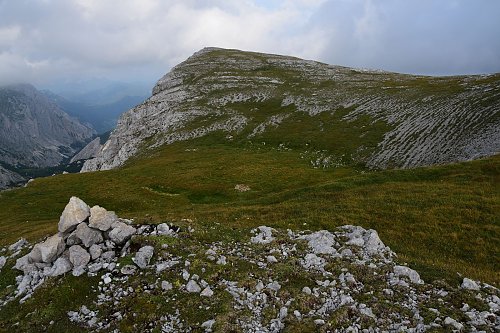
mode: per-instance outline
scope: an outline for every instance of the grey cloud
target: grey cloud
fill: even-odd
[[[500,71],[500,24],[495,16],[500,12],[500,2],[493,0],[406,0],[286,0],[282,1],[244,0],[240,1],[202,0],[0,0],[0,84],[24,81],[44,85],[73,78],[98,77],[128,81],[139,80],[152,82],[163,75],[169,68],[204,46],[216,46],[294,55],[340,65],[376,68],[405,72],[429,74],[456,74]]]

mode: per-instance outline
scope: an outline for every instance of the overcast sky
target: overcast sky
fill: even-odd
[[[43,87],[62,82],[100,78],[122,81],[140,81],[153,83],[167,72],[173,66],[206,45],[291,55],[338,65],[389,70],[408,73],[445,75],[500,72],[500,0],[233,0],[41,0],[0,0],[0,84],[27,82]]]

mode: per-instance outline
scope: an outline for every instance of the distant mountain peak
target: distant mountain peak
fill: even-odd
[[[33,168],[55,166],[65,159],[72,156],[77,151],[78,147],[84,144],[92,138],[95,133],[93,129],[81,124],[64,112],[52,101],[30,84],[22,84],[0,88],[0,162],[12,166],[20,166]]]

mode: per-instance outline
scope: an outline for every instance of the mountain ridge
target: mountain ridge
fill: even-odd
[[[57,166],[64,160],[69,158],[91,139],[95,132],[92,128],[83,125],[60,109],[57,105],[31,85],[25,84],[0,88],[0,162],[13,171],[20,168],[40,168]]]
[[[291,57],[216,48],[204,48],[176,66],[155,84],[152,96],[143,103],[123,114],[109,139],[95,158],[86,162],[82,171],[104,170],[122,166],[131,156],[165,144],[201,137],[214,132],[224,132],[227,138],[225,142],[267,142],[276,146],[283,145],[304,151],[318,161],[317,165],[328,167],[336,165],[357,164],[373,169],[406,168],[463,161],[494,155],[500,151],[500,74],[444,77],[419,76],[379,71],[371,71],[323,64],[318,62]]]

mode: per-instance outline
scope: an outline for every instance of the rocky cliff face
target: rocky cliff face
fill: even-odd
[[[43,94],[30,85],[15,86],[0,88],[0,161],[13,166],[42,167],[56,166],[63,160],[72,156],[95,134],[94,130],[80,123],[66,114]]]
[[[443,77],[428,77],[352,69],[289,57],[210,48],[206,48],[196,53],[158,81],[150,98],[140,105],[122,115],[115,130],[96,158],[86,162],[82,171],[103,170],[118,167],[142,149],[201,137],[217,131],[227,132],[227,140],[245,142],[268,142],[302,149],[317,156],[316,166],[328,166],[352,163],[361,163],[369,168],[414,167],[468,160],[496,154],[500,149],[500,74],[475,76]]]
[[[26,180],[20,175],[16,173],[6,169],[1,166],[0,167],[0,190],[5,189],[15,184],[21,183]]]

